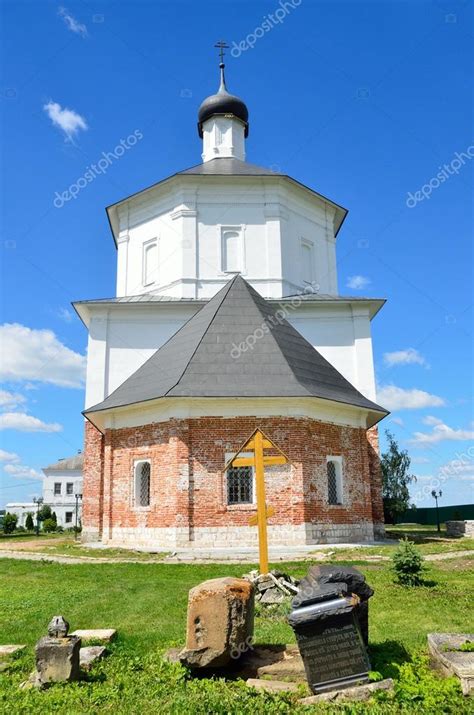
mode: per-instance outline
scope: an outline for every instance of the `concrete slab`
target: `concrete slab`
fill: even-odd
[[[110,628],[106,629],[79,629],[70,634],[71,635],[79,636],[82,641],[89,641],[94,640],[99,641],[105,643],[110,643],[115,637],[117,633],[116,629]]]
[[[297,691],[300,685],[296,683],[272,680],[256,679],[247,679],[246,684],[250,687],[275,693],[276,692]]]
[[[22,644],[7,644],[5,645],[0,645],[0,658],[6,658],[26,648],[26,646]]]
[[[464,643],[469,642],[474,643],[474,634],[464,634],[434,633],[427,636],[428,642],[428,646],[433,667],[446,676],[455,676],[460,679],[462,691],[464,695],[471,695],[474,691],[474,652],[470,651],[461,651],[460,648]]]
[[[80,667],[85,670],[89,670],[94,663],[99,660],[106,656],[106,646],[87,646],[80,649]]]
[[[393,689],[393,680],[390,678],[384,680],[357,686],[327,692],[314,695],[300,699],[300,703],[307,705],[311,705],[326,702],[355,701],[367,701],[376,691],[383,690],[387,691]]]

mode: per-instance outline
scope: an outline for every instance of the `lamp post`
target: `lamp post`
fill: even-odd
[[[33,501],[36,505],[36,536],[39,536],[39,511],[44,501],[43,497],[33,497]]]
[[[78,520],[78,508],[79,500],[83,498],[81,493],[76,493],[75,496],[76,505],[75,506],[75,540],[77,540]]]
[[[440,532],[439,507],[438,509],[438,498],[442,498],[442,492],[440,489],[438,494],[436,490],[432,490],[431,494],[434,499],[435,499],[436,505],[436,511],[437,527],[437,531]]]

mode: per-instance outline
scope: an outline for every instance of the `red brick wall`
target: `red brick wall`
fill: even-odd
[[[372,511],[374,523],[384,524],[384,520],[382,490],[382,476],[380,462],[379,439],[378,427],[376,426],[367,431],[367,439],[369,447],[368,453],[369,455],[369,467],[371,484],[372,498]]]
[[[185,527],[189,529],[191,540],[193,527],[245,526],[256,509],[252,506],[227,506],[224,469],[226,453],[234,454],[258,426],[288,455],[291,464],[266,470],[267,502],[276,509],[269,524],[300,524],[314,522],[353,524],[383,520],[376,431],[327,424],[304,418],[211,417],[207,418],[175,420],[139,427],[107,431],[104,439],[89,422],[86,426],[83,526],[97,527],[102,512],[105,534],[113,527]],[[151,505],[147,508],[134,508],[133,503],[132,475],[135,460],[151,459]],[[327,505],[326,459],[327,455],[343,455],[344,506]]]

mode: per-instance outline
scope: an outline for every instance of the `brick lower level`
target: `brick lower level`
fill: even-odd
[[[257,544],[257,528],[248,526],[248,519],[255,514],[255,505],[228,505],[224,467],[229,455],[233,455],[258,426],[288,455],[291,464],[265,469],[267,503],[276,510],[269,520],[269,541],[274,544],[289,545],[367,541],[383,536],[381,481],[376,428],[371,430],[325,423],[301,417],[239,417],[233,418],[205,417],[197,419],[178,419],[139,427],[111,430],[101,435],[90,423],[86,423],[83,505],[83,541],[100,540],[110,545],[147,547],[151,549],[171,549],[175,547],[252,546]],[[134,503],[133,474],[135,461],[144,459],[151,461],[150,507],[136,507]],[[328,456],[341,456],[343,461],[343,505],[328,505],[326,462]]]

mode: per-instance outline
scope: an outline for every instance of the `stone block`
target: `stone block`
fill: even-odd
[[[374,692],[382,690],[388,691],[393,689],[393,680],[389,678],[384,680],[343,689],[337,689],[327,692],[303,698],[298,701],[305,705],[311,705],[326,702],[355,701],[366,701],[372,696]]]
[[[87,646],[80,648],[80,667],[85,670],[89,670],[94,663],[99,660],[106,656],[106,646]]]
[[[254,588],[247,580],[227,577],[205,581],[189,591],[187,622],[186,648],[180,653],[180,662],[192,668],[206,668],[222,667],[237,659],[250,648],[253,634],[254,608]]]
[[[78,680],[80,676],[80,659],[79,655],[81,643],[81,639],[74,635],[61,638],[46,636],[40,639],[37,644],[35,649],[36,659],[36,672],[41,683],[48,683]]]
[[[105,643],[109,643],[115,638],[117,633],[116,629],[108,628],[110,629],[79,629],[74,631],[71,635],[78,636],[83,641],[89,641],[94,640],[99,641]]]

